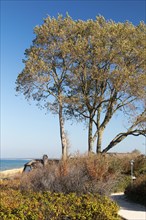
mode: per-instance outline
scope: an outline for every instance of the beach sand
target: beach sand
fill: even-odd
[[[14,169],[2,171],[0,173],[0,179],[11,178],[15,177],[17,175],[21,174],[23,170],[23,168],[17,168],[19,169]]]

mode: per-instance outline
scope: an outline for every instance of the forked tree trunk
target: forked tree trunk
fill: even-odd
[[[59,102],[59,116],[60,130],[60,134],[62,149],[62,159],[65,160],[67,159],[67,145],[65,133],[64,126],[64,122],[62,108],[62,104],[63,103]]]
[[[93,139],[92,135],[93,129],[93,122],[91,117],[89,120],[88,134],[88,153],[91,153],[93,149]]]

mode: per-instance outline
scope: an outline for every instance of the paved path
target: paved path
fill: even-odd
[[[111,198],[115,201],[116,201],[119,206],[120,206],[120,210],[118,214],[126,220],[146,220],[146,207],[138,204],[127,201],[126,197],[125,197],[124,193],[115,193],[111,195]]]

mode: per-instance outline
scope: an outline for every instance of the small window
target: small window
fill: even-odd
[[[24,170],[24,172],[30,172],[32,170],[31,166],[26,166]]]

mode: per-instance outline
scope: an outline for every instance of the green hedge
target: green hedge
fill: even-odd
[[[74,193],[69,194],[57,193],[43,192],[45,193],[36,193],[32,192],[22,193],[18,190],[8,189],[10,190],[2,190],[1,195],[2,201],[1,199],[0,218],[2,220],[44,220],[102,220],[118,220],[119,218],[117,214],[118,210],[118,206],[113,202],[106,197],[90,194],[84,194],[79,196]]]
[[[131,183],[131,176],[129,175],[130,176],[126,175],[121,175],[117,181],[117,183],[113,189],[113,192],[116,192],[114,193],[119,192],[124,192],[126,187]]]
[[[125,190],[125,193],[129,199],[135,202],[140,203],[146,206],[146,175],[142,175],[138,177],[132,185],[130,183],[128,186]]]

